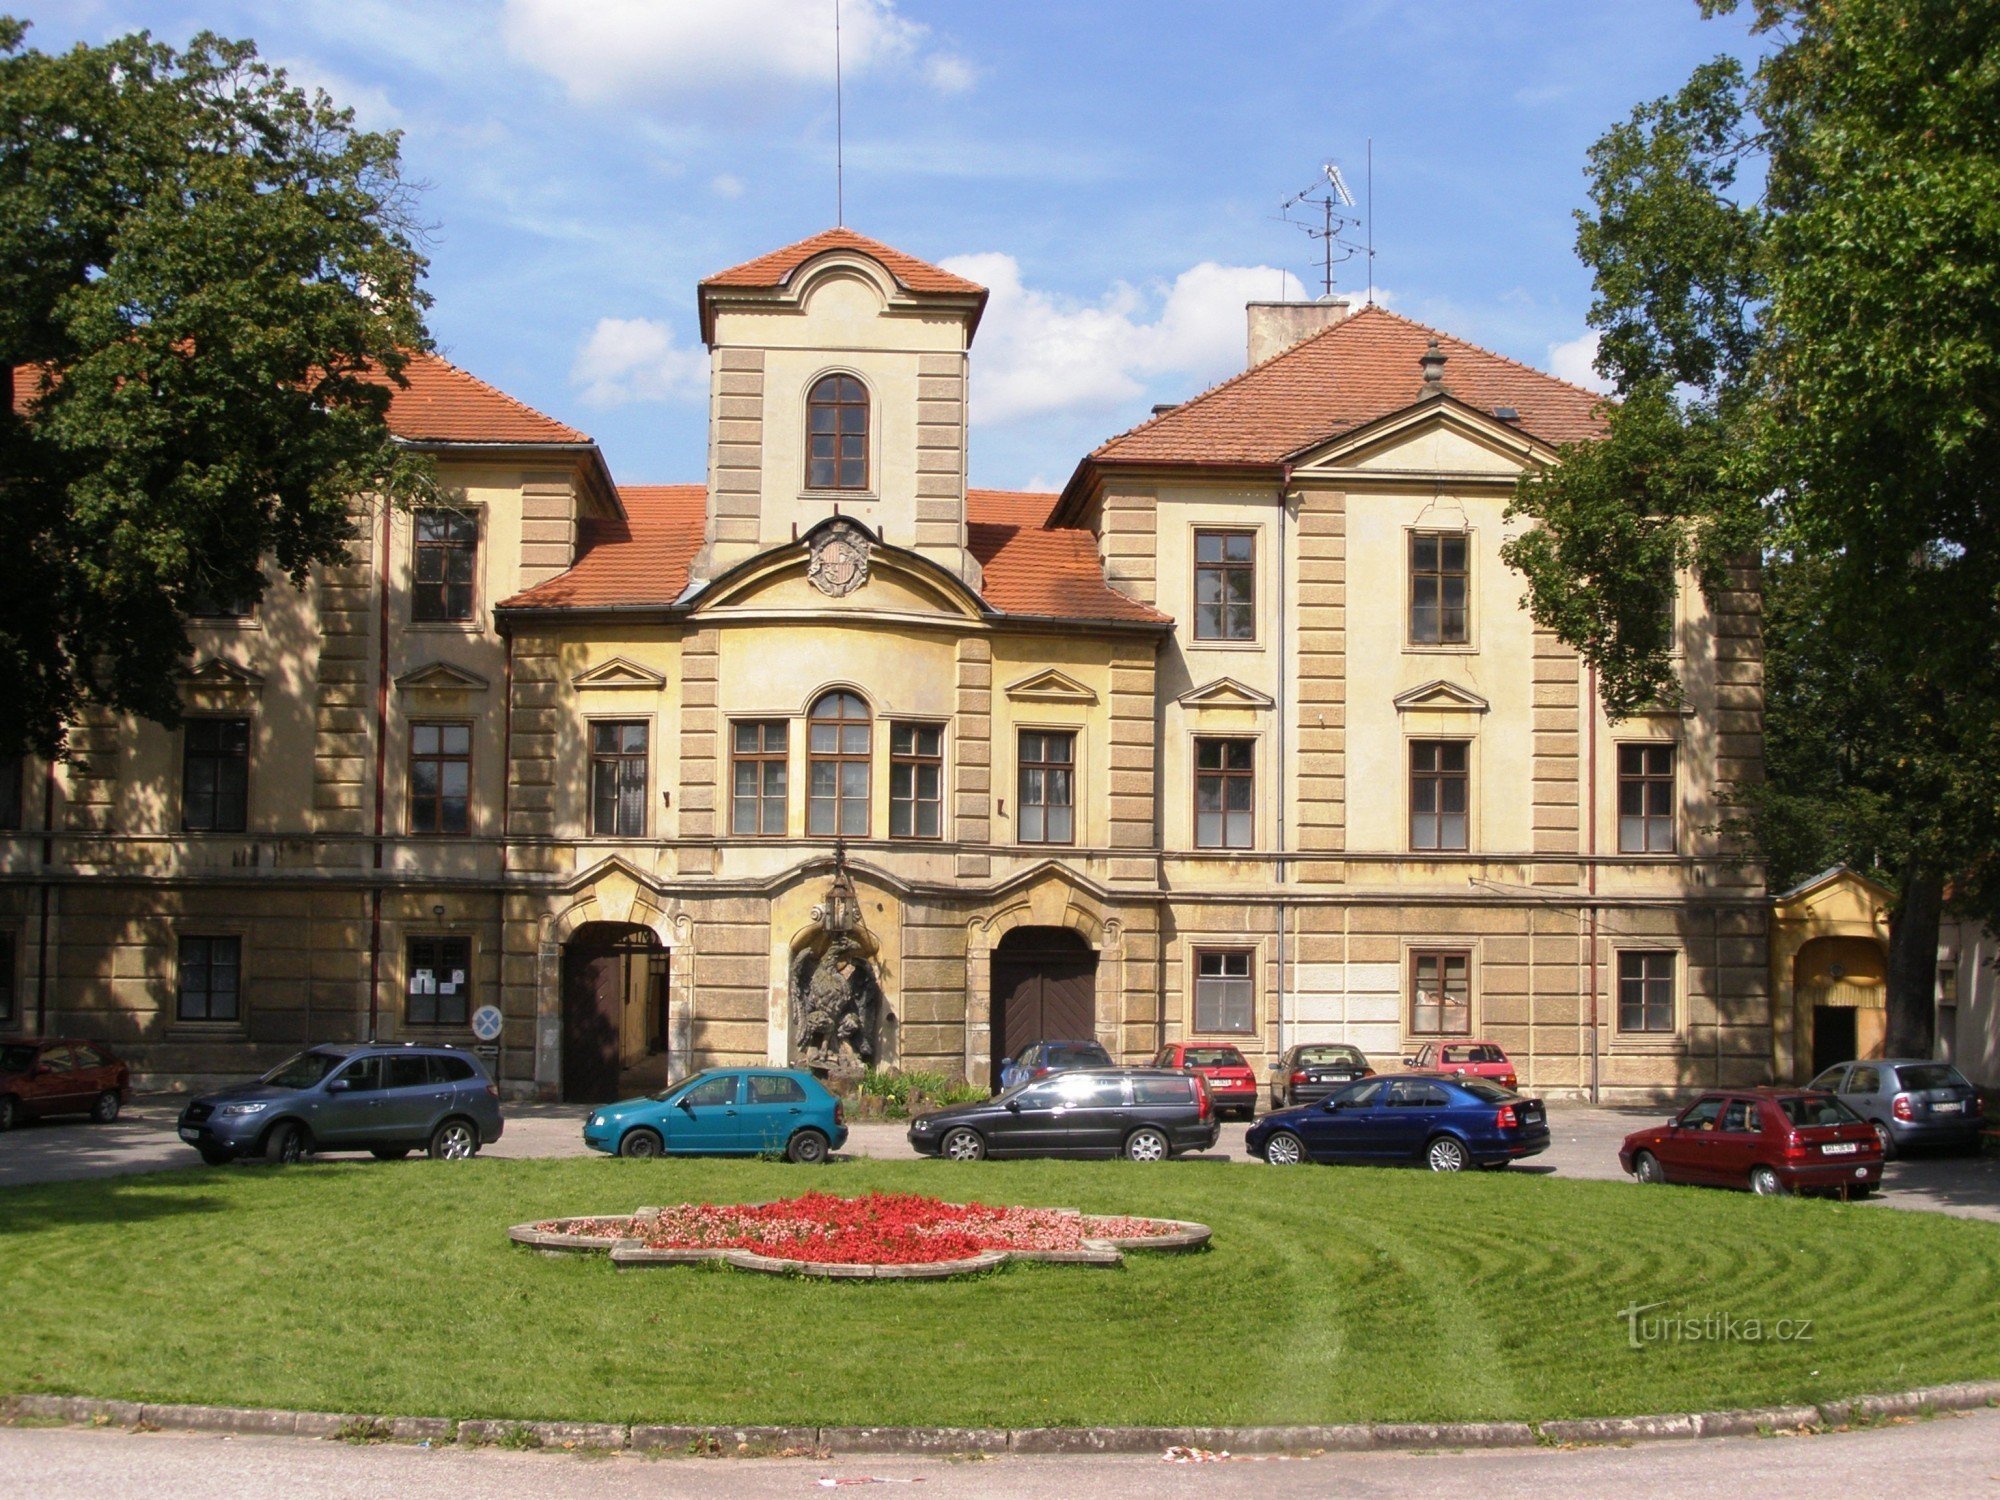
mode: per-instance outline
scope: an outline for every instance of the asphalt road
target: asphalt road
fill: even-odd
[[[360,1447],[324,1440],[48,1428],[0,1429],[0,1470],[39,1495],[143,1494],[155,1500],[311,1495],[340,1499],[380,1496],[491,1500],[530,1494],[549,1500],[661,1500],[661,1496],[746,1500],[818,1494],[851,1486],[863,1493],[912,1493],[924,1500],[1088,1495],[1093,1500],[1233,1500],[1286,1500],[1469,1493],[1496,1499],[1615,1494],[1626,1500],[1716,1492],[1774,1495],[1824,1494],[1839,1475],[1898,1475],[1929,1493],[1989,1495],[2000,1491],[2000,1411],[1988,1410],[1855,1432],[1587,1448],[1336,1455],[1172,1464],[1155,1457],[1002,1457],[969,1463],[936,1458],[732,1459],[601,1457],[388,1445]]]
[[[192,1167],[199,1164],[194,1152],[179,1141],[173,1128],[180,1101],[165,1095],[142,1098],[109,1127],[80,1120],[29,1122],[0,1137],[0,1186]],[[2000,1155],[1990,1151],[1980,1158],[1930,1156],[1900,1159],[1887,1167],[1884,1192],[1874,1201],[1893,1208],[1926,1210],[2000,1222]],[[1587,1179],[1620,1179],[1616,1150],[1627,1133],[1665,1118],[1665,1111],[1552,1104],[1548,1110],[1553,1141],[1548,1152],[1509,1170]],[[482,1153],[497,1158],[582,1156],[581,1121],[587,1111],[577,1106],[515,1103],[506,1106],[506,1131]],[[903,1123],[856,1124],[843,1154],[892,1159],[912,1158]],[[1245,1151],[1243,1123],[1229,1123],[1215,1149],[1184,1162],[1233,1162],[1268,1171]],[[1183,1162],[1165,1170],[1186,1170]]]

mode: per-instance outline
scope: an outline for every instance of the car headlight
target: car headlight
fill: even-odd
[[[219,1107],[215,1112],[218,1116],[247,1116],[264,1112],[272,1106],[268,1100],[227,1104]]]
[[[928,1119],[918,1119],[912,1122],[911,1129],[916,1132],[928,1132],[934,1128],[934,1122]]]
[[[586,1129],[593,1129],[601,1127],[604,1122],[604,1116],[600,1113],[593,1113],[588,1119]]]

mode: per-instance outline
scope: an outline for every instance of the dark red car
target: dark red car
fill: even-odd
[[[1763,1088],[1706,1093],[1672,1121],[1628,1136],[1620,1150],[1620,1166],[1643,1182],[1697,1183],[1742,1188],[1767,1196],[1803,1190],[1838,1191],[1844,1196],[1862,1197],[1880,1185],[1883,1156],[1873,1128],[1833,1095],[1796,1089]]]
[[[1228,1045],[1183,1044],[1163,1046],[1153,1061],[1153,1067],[1195,1072],[1205,1079],[1219,1117],[1238,1110],[1247,1119],[1255,1115],[1258,1093],[1256,1075],[1238,1048]]]
[[[0,1039],[0,1132],[24,1119],[66,1114],[87,1114],[101,1123],[112,1123],[130,1097],[130,1071],[102,1042],[68,1039]]]
[[[1510,1091],[1518,1088],[1517,1071],[1504,1050],[1492,1042],[1476,1041],[1424,1044],[1415,1055],[1402,1059],[1405,1070],[1416,1072],[1432,1072],[1447,1076],[1484,1078]]]

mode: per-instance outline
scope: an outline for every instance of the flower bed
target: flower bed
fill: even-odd
[[[1098,1264],[1117,1264],[1124,1248],[1185,1249],[1207,1243],[1207,1226],[1171,1220],[1124,1216],[1086,1216],[1074,1210],[948,1203],[925,1195],[872,1193],[852,1198],[812,1191],[799,1197],[760,1204],[688,1204],[640,1210],[632,1215],[556,1219],[514,1226],[509,1235],[517,1241],[552,1251],[605,1251],[620,1265],[676,1263],[717,1257],[744,1268],[837,1276],[948,1275],[992,1268],[1010,1257]]]

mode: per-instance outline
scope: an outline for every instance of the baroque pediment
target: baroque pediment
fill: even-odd
[[[1060,671],[1051,668],[1035,673],[1008,686],[1005,690],[1006,696],[1017,701],[1053,702],[1092,705],[1099,700],[1091,689]]]
[[[240,665],[217,658],[207,658],[182,674],[181,681],[185,686],[212,689],[216,688],[261,689],[264,680],[262,675]]]
[[[1200,709],[1268,709],[1274,706],[1274,700],[1269,696],[1226,676],[1192,689],[1180,696],[1176,701],[1184,707]]]
[[[395,679],[398,687],[404,690],[479,692],[487,690],[490,685],[487,679],[468,670],[443,661],[434,661],[414,668]]]
[[[657,671],[623,657],[616,657],[575,674],[571,680],[574,688],[636,689],[658,691],[666,686],[666,677]]]
[[[1467,688],[1438,679],[1400,694],[1392,701],[1400,712],[1431,712],[1484,713],[1490,709],[1489,701]]]

